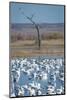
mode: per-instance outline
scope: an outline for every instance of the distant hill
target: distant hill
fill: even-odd
[[[19,33],[23,35],[23,34],[26,35],[36,35],[36,30],[33,24],[29,23],[13,23],[9,26],[12,26],[10,27],[11,31],[11,34],[15,35],[13,34],[19,34]],[[45,35],[49,33],[59,33],[64,34],[64,23],[40,23],[39,25],[38,23],[40,34],[44,34]]]
[[[62,29],[64,27],[64,23],[41,23],[37,25],[40,27],[38,28],[58,28]],[[34,28],[34,25],[30,23],[15,23],[11,24],[11,29],[22,30],[24,28]]]

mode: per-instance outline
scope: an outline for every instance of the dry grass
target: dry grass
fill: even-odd
[[[42,40],[41,43],[41,49],[39,50],[35,49],[37,48],[37,45],[36,45],[34,40],[19,41],[17,41],[13,43],[10,44],[11,49],[10,52],[11,57],[21,57],[25,56],[23,57],[29,56],[33,56],[44,55],[48,56],[46,55],[51,56],[63,56],[64,54],[64,40],[62,39],[54,39],[50,40]]]
[[[31,46],[35,44],[35,41],[33,40],[27,40],[23,41],[20,40],[16,41],[10,44],[11,47],[17,47],[26,46],[28,46],[26,45]]]
[[[42,45],[64,45],[64,39],[52,39],[50,40],[42,40]]]

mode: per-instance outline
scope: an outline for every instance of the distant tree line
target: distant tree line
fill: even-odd
[[[37,36],[33,35],[35,34],[31,35],[32,34],[24,35],[23,33],[23,36],[20,32],[19,34],[15,35],[17,34],[11,35],[11,42],[13,42],[19,40],[35,40],[36,39],[37,41]],[[64,35],[63,37],[63,34],[59,33],[48,33],[47,35],[43,34],[39,35],[41,36],[41,40],[45,40],[48,39],[46,40],[51,39],[63,39]]]

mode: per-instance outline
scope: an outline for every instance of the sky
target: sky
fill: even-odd
[[[43,4],[45,5],[39,4],[30,4],[22,3],[18,3],[12,2],[14,3],[10,3],[10,22],[13,23],[31,23],[23,14],[22,12],[25,12],[23,13],[29,17],[31,17],[33,13],[34,17],[33,15],[33,21],[35,21],[37,23],[64,23],[64,6],[63,5],[59,6],[61,5],[47,5]]]

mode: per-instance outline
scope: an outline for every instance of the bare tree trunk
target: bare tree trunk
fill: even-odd
[[[36,27],[38,38],[38,48],[40,51],[41,44],[40,35],[38,25],[36,25]]]
[[[32,22],[35,27],[37,31],[37,35],[38,37],[37,40],[38,38],[37,44],[38,42],[38,48],[40,51],[41,45],[41,43],[39,30],[38,26],[32,19],[33,15],[31,18],[27,16],[23,13],[23,14],[26,18]]]

